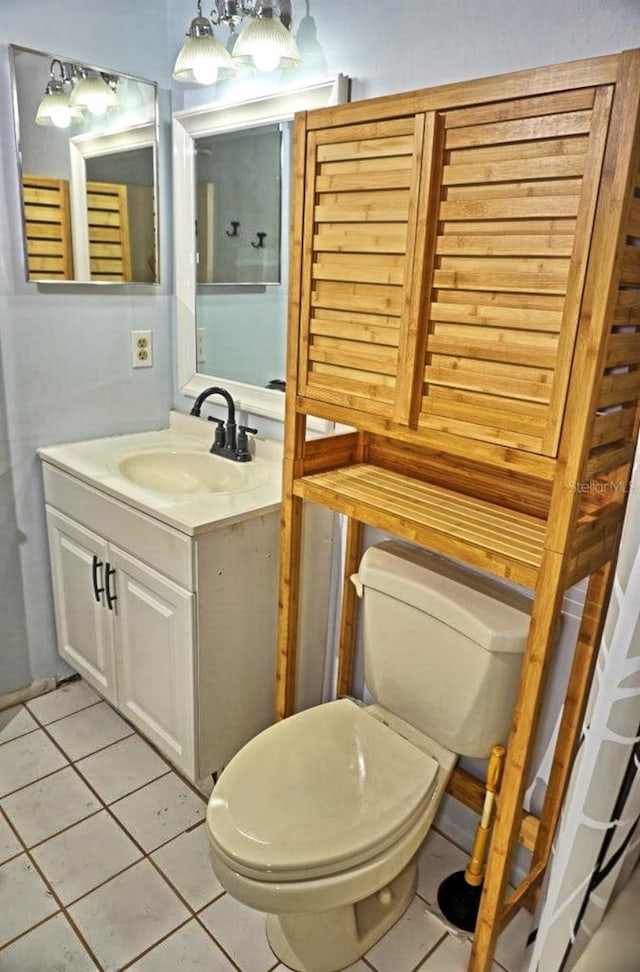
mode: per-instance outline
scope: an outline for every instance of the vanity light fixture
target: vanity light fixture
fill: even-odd
[[[293,36],[280,20],[280,8],[277,0],[257,0],[246,14],[252,18],[239,35],[232,52],[233,59],[240,63],[253,65],[258,71],[269,72],[279,69],[295,67],[301,63],[301,56]]]
[[[222,44],[215,37],[211,21],[202,15],[202,0],[198,0],[197,5],[198,14],[192,21],[185,41],[177,56],[172,76],[179,82],[209,85],[215,83],[221,70],[234,74],[235,70],[231,56]]]
[[[88,70],[83,68],[80,79],[71,93],[70,101],[71,107],[86,108],[91,115],[102,116],[108,111],[120,107],[116,91],[118,76]]]
[[[66,129],[73,123],[82,122],[83,114],[81,107],[71,105],[70,99],[74,66],[65,63],[57,59],[51,61],[50,72],[50,77],[43,96],[37,108],[35,120],[36,124],[44,126],[54,126],[61,129]],[[60,76],[55,76],[57,71]]]
[[[298,66],[301,62],[301,56],[293,36],[282,21],[279,0],[214,0],[215,5],[210,14],[210,19],[202,16],[202,0],[198,0],[198,15],[192,22],[187,38],[177,58],[173,73],[174,79],[189,83],[213,84],[219,77],[219,71],[223,71],[225,78],[234,73],[236,64],[250,65],[263,72]],[[226,24],[234,37],[238,25],[245,19],[249,20],[235,41],[231,55],[213,36],[213,25]]]

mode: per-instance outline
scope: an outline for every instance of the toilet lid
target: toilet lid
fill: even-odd
[[[211,840],[234,867],[245,873],[262,875],[265,880],[301,878],[336,872],[369,859],[389,846],[411,826],[428,801],[438,772],[438,763],[353,702],[341,699],[300,713],[274,725],[253,739],[226,767],[210,800],[207,816]]]

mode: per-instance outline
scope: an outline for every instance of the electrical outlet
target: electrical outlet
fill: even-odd
[[[135,330],[131,332],[131,346],[132,368],[145,368],[153,366],[153,332],[150,330]]]

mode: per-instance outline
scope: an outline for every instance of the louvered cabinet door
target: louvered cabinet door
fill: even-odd
[[[556,456],[568,384],[611,103],[611,89],[605,86],[511,100],[442,112],[443,138],[436,208],[428,217],[435,227],[431,273],[422,315],[422,333],[413,362],[405,362],[404,368],[414,368],[416,394],[403,420],[427,435],[434,431],[550,456]]]
[[[411,315],[413,261],[416,238],[422,155],[428,133],[424,115],[366,124],[323,129],[307,133],[298,392],[313,402],[355,410],[380,422],[393,416],[399,346]]]
[[[89,252],[91,279],[113,282],[127,282],[132,280],[127,189],[126,185],[113,183],[87,182],[87,209]]]

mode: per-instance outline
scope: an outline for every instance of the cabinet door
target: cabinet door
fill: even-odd
[[[415,262],[420,259],[421,247],[416,245],[422,155],[433,134],[433,113],[360,125],[339,126],[306,134],[305,204],[304,215],[300,334],[299,393],[316,403],[354,409],[383,421],[394,415],[399,350],[415,316],[413,280],[417,277]]]
[[[101,537],[47,506],[47,520],[58,645],[60,655],[108,700],[114,703],[116,698],[112,626],[113,618],[104,602],[103,586],[105,565],[107,560],[107,544]]]
[[[430,290],[425,293],[422,342],[417,344],[414,411],[407,422],[428,434],[431,430],[554,457],[557,452],[579,315],[611,105],[611,87],[605,86],[508,100],[441,112],[444,129],[438,193],[429,218],[436,231],[431,259]]]
[[[116,596],[115,609],[117,616],[115,631],[119,710],[132,722],[180,768],[193,778],[194,770],[194,618],[195,596],[117,548],[110,546],[109,560],[116,573],[111,578],[111,590]]]

